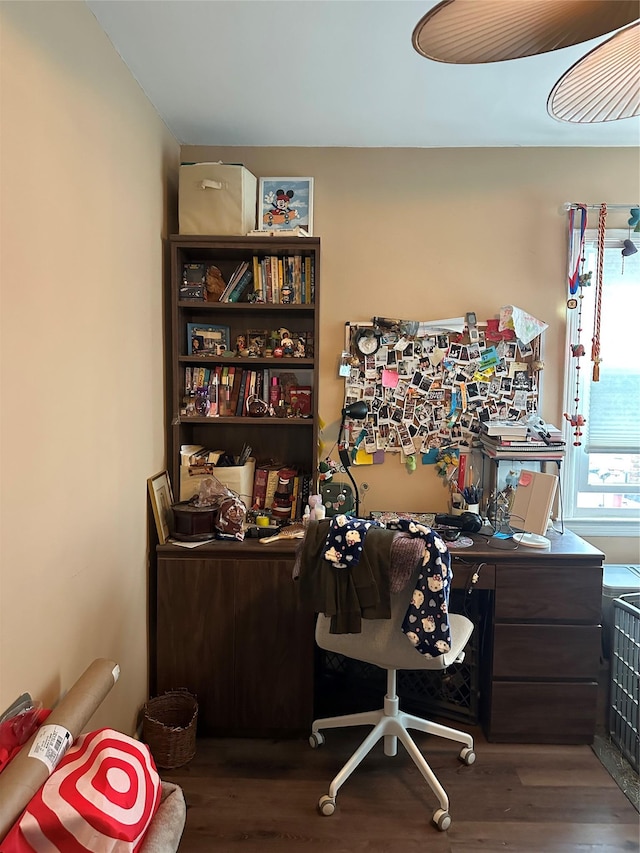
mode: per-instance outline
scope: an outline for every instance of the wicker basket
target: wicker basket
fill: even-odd
[[[196,698],[185,690],[174,690],[150,699],[143,708],[143,740],[149,747],[158,768],[171,769],[183,766],[194,757],[195,751],[198,705]]]

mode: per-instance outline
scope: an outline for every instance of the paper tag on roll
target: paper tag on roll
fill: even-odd
[[[27,756],[41,760],[48,768],[51,774],[68,749],[73,743],[73,737],[67,729],[59,725],[43,725],[38,731]]]

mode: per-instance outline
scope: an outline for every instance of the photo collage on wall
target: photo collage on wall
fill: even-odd
[[[345,405],[362,399],[368,403],[369,415],[365,421],[351,421],[346,424],[349,443],[374,455],[374,461],[382,461],[380,453],[426,454],[435,448],[454,447],[464,450],[476,445],[481,422],[495,420],[519,420],[537,412],[539,399],[540,336],[525,345],[510,328],[500,329],[498,319],[481,322],[471,328],[465,324],[458,330],[430,328],[422,329],[423,324],[375,318],[372,323],[348,323],[340,373],[345,379]]]

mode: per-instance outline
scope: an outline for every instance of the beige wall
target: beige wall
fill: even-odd
[[[481,319],[497,316],[501,305],[516,304],[550,325],[545,335],[543,417],[559,425],[562,419],[562,376],[565,349],[566,201],[631,203],[640,184],[638,152],[634,149],[333,149],[221,148],[182,146],[184,162],[215,160],[245,164],[257,176],[313,176],[315,180],[314,234],[321,236],[321,380],[319,404],[329,447],[335,442],[344,386],[337,376],[338,358],[343,345],[345,321],[370,320],[374,315],[423,320],[457,316],[473,309]],[[413,510],[446,509],[446,493],[431,467],[421,465],[410,475],[392,455],[383,465],[358,469],[354,476],[371,487],[364,497],[363,510],[390,508]],[[593,540],[613,561],[638,561],[637,539]]]
[[[96,657],[114,658],[121,666],[121,679],[92,720],[94,726],[108,724],[129,732],[135,729],[136,713],[147,696],[147,478],[164,467],[162,317],[163,235],[176,227],[167,223],[166,197],[174,197],[179,148],[83,2],[6,2],[1,4],[1,295],[0,711],[24,689],[51,706]]]

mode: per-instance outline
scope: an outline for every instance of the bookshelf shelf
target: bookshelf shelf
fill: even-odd
[[[177,303],[179,308],[191,310],[198,312],[210,311],[214,305],[217,312],[221,312],[274,313],[282,314],[283,315],[300,313],[313,314],[316,306],[307,304],[247,303],[223,303],[197,302],[194,300],[181,300]]]
[[[294,417],[288,418],[269,417],[257,418],[252,418],[244,416],[236,417],[193,417],[185,416],[180,418],[180,423],[185,425],[198,424],[206,424],[214,426],[225,424],[241,425],[243,429],[254,426],[260,428],[281,427],[310,427],[314,426],[312,418],[298,418]]]
[[[180,363],[187,364],[214,364],[255,367],[255,366],[266,367],[273,370],[282,370],[286,369],[291,370],[306,368],[306,369],[313,368],[315,364],[314,359],[288,359],[241,357],[236,357],[232,359],[212,356],[210,357],[182,355],[178,357]]]
[[[250,445],[257,464],[278,463],[314,478],[317,470],[318,417],[317,410],[319,322],[320,238],[230,237],[175,235],[169,238],[171,262],[170,309],[167,313],[167,371],[169,379],[166,407],[167,439],[167,465],[176,500],[180,499],[180,447],[191,444],[239,455],[244,445]],[[190,354],[193,339],[188,324],[200,324],[223,328],[228,336],[229,348],[233,352],[238,336],[261,330],[273,337],[277,330],[287,329],[295,341],[304,341],[305,357],[243,356]],[[233,399],[235,382],[255,380],[255,390],[267,403],[271,377],[296,374],[299,386],[312,388],[310,417],[248,417]],[[185,265],[212,265],[218,268],[226,283],[242,262],[247,262],[253,273],[253,280],[238,302],[219,302],[180,298]],[[216,373],[220,379],[226,373],[229,390],[229,407],[238,414],[218,417],[186,415],[190,391],[199,386],[203,370],[207,388]],[[279,263],[293,271],[296,256],[297,269],[304,269],[303,283],[287,296],[294,302],[262,301],[245,301],[256,296],[256,270],[260,269],[259,282],[263,282],[262,272],[269,264],[274,270]],[[198,386],[193,380],[194,371],[199,372]],[[259,298],[269,298],[264,289]]]

